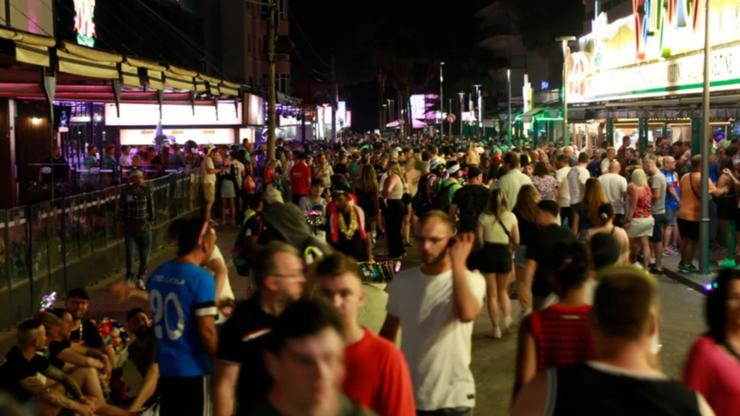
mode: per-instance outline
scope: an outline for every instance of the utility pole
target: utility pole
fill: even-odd
[[[336,116],[338,96],[338,90],[336,82],[335,61],[334,54],[331,57],[331,71],[332,95],[332,100],[331,104],[332,112],[332,116],[331,137],[332,143],[336,142]]]
[[[268,42],[268,120],[268,161],[275,160],[276,124],[276,106],[275,59],[276,37],[276,0],[269,0]]]
[[[568,70],[567,65],[569,52],[568,47],[569,42],[576,40],[576,37],[572,36],[564,36],[556,38],[556,40],[561,43],[561,47],[564,61],[563,66],[561,94],[563,109],[562,107],[564,143],[566,145],[570,145],[570,133],[568,123],[567,87],[568,83]]]
[[[710,109],[710,70],[709,70],[711,54],[709,34],[710,14],[710,0],[705,1],[705,23],[704,60],[703,111],[704,133],[701,138],[701,161],[700,212],[701,216],[700,225],[700,248],[701,252],[700,263],[700,273],[705,275],[710,273],[709,236],[710,238],[709,227],[710,223],[708,182],[709,174],[709,142],[711,138]],[[733,257],[734,253],[730,253],[730,257]]]

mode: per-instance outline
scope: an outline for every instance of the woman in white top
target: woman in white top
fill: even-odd
[[[512,324],[511,307],[508,290],[512,280],[512,246],[519,245],[519,235],[518,224],[516,216],[508,210],[506,198],[501,190],[494,189],[491,193],[486,207],[479,217],[478,224],[478,236],[483,247],[478,253],[477,263],[480,271],[485,277],[487,289],[487,307],[494,330],[487,336],[498,339],[502,337],[502,331],[499,325],[499,307],[503,313],[503,329],[506,330]]]

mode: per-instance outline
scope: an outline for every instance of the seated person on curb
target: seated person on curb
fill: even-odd
[[[159,378],[159,367],[156,361],[156,337],[154,336],[153,323],[149,315],[141,308],[134,308],[127,313],[127,327],[129,332],[135,336],[134,340],[129,344],[128,351],[129,358],[134,364],[142,378],[139,388],[134,400],[129,407],[130,412],[140,411],[142,407],[152,402],[151,398],[156,398],[156,389]]]
[[[274,383],[267,395],[267,400],[250,415],[311,415],[334,416],[356,416],[369,414],[345,397],[340,388],[345,376],[345,362],[341,320],[331,308],[323,302],[303,299],[287,305],[282,315],[277,318],[268,337],[266,351],[264,355],[265,364]]]
[[[45,328],[40,319],[31,319],[22,322],[17,328],[16,333],[17,339],[16,344],[6,355],[6,361],[0,369],[0,389],[10,393],[19,402],[26,403],[33,399],[37,400],[35,413],[45,416],[58,414],[63,408],[85,416],[95,414],[108,415],[129,414],[123,410],[110,406],[95,398],[83,396],[76,378],[91,385],[98,382],[96,377],[91,377],[91,370],[79,368],[69,375],[49,363],[39,352],[46,347],[47,341]]]
[[[49,341],[49,360],[51,364],[68,373],[76,368],[83,367],[89,367],[97,370],[104,375],[106,370],[105,365],[105,361],[106,357],[103,353],[96,349],[86,347],[79,344],[71,344],[70,337],[73,324],[73,320],[69,312],[63,309],[53,308],[39,315],[39,319],[41,319],[47,330]]]
[[[513,406],[512,416],[541,414],[564,415],[651,415],[664,414],[708,416],[714,414],[701,395],[687,390],[681,383],[668,379],[666,375],[653,367],[650,361],[654,349],[654,336],[659,330],[657,283],[649,274],[630,266],[616,266],[606,270],[600,274],[591,315],[591,323],[595,340],[596,356],[594,360],[568,367],[550,369],[538,375],[522,390]]]
[[[326,300],[335,308],[343,322],[344,347],[347,377],[344,382],[343,391],[351,400],[380,415],[415,416],[414,394],[407,363],[401,352],[393,343],[380,337],[357,323],[358,312],[365,302],[365,293],[361,279],[362,273],[357,263],[349,257],[339,252],[320,259],[315,269],[315,296]]]
[[[72,344],[77,344],[101,352],[100,358],[105,365],[105,372],[108,379],[110,379],[112,369],[112,365],[115,361],[115,354],[112,347],[104,344],[96,326],[89,320],[85,318],[89,305],[89,297],[85,289],[81,288],[76,288],[68,291],[65,308],[71,315],[73,320],[72,331],[69,338]]]

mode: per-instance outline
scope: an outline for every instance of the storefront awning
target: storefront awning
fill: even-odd
[[[161,88],[152,88],[155,89],[162,89],[162,72],[166,69],[161,65],[152,61],[130,57],[126,57],[124,62],[121,63],[121,77],[124,85],[132,87],[141,87],[141,80],[138,75],[139,69],[145,69],[150,83],[152,77],[159,81],[157,85]],[[149,71],[154,71],[154,73],[150,73]]]
[[[222,95],[227,95],[235,97],[239,97],[239,91],[240,85],[226,81],[222,81],[221,85],[220,86],[220,91]]]
[[[5,28],[0,28],[0,38],[14,41],[16,46],[15,51],[15,55],[16,61],[46,67],[50,67],[49,48],[55,46],[56,42],[53,38],[21,32]]]
[[[120,75],[118,69],[117,64],[123,61],[123,57],[118,54],[110,53],[76,45],[69,42],[64,42],[62,47],[57,50],[57,54],[60,72],[100,79],[118,79]]]

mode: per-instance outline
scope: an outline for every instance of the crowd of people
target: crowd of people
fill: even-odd
[[[0,370],[0,383],[18,401],[35,404],[40,414],[56,414],[61,407],[82,414],[132,414],[155,407],[161,415],[472,415],[477,401],[471,350],[474,321],[484,309],[490,318],[489,339],[517,336],[516,372],[513,376],[512,414],[740,415],[740,273],[734,269],[740,143],[722,143],[713,155],[692,155],[686,144],[658,141],[640,156],[627,136],[619,148],[544,145],[536,148],[417,135],[406,139],[356,134],[331,143],[277,143],[274,159],[268,159],[266,146],[186,147],[183,160],[192,177],[191,196],[204,215],[175,221],[170,229],[177,256],[148,273],[145,255],[136,274],[132,266],[136,247],[146,246],[150,209],[141,175],[133,175],[123,216],[129,224],[127,274],[132,284],[115,286],[116,296],[142,300],[143,306],[128,313],[129,355],[144,380],[129,402],[110,404],[118,356],[84,317],[90,300],[82,288],[68,293],[65,308],[52,308],[17,326],[17,341]],[[663,273],[663,257],[681,255],[679,270],[691,274],[699,226],[700,158],[709,157],[715,175],[709,186],[720,225],[717,239],[728,252],[706,300],[706,332],[692,345],[681,382],[669,379],[660,369],[660,302],[656,274]],[[378,334],[358,324],[358,314],[365,304],[366,270],[382,259],[403,259],[411,249],[421,264],[405,268],[387,280],[386,318]],[[218,229],[239,229],[233,257],[238,273],[248,276],[251,286],[247,298],[235,302],[225,261],[216,243]]]

